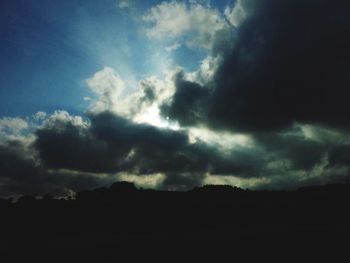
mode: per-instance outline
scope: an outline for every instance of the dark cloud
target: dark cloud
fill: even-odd
[[[47,192],[62,194],[67,189],[78,190],[100,186],[108,185],[116,178],[110,175],[121,172],[145,176],[152,174],[161,173],[165,175],[165,180],[156,188],[186,190],[202,184],[206,178],[207,174],[225,176],[233,176],[246,179],[263,178],[269,178],[270,182],[268,188],[277,187],[281,188],[297,186],[302,184],[289,174],[299,170],[311,172],[315,166],[328,151],[330,144],[306,139],[296,130],[289,130],[279,134],[261,134],[255,137],[255,144],[248,146],[236,146],[232,148],[224,148],[199,140],[194,143],[190,143],[186,132],[161,129],[148,125],[135,123],[109,112],[91,115],[89,125],[75,122],[70,119],[49,120],[40,128],[36,132],[36,139],[30,144],[29,148],[20,141],[8,141],[6,145],[0,146],[0,159],[1,189],[2,193],[43,193]],[[330,154],[330,165],[343,165],[347,162],[346,151],[334,147]],[[271,163],[281,161],[288,161],[291,165],[287,167],[279,164],[271,168]],[[337,171],[336,178],[344,178],[343,172]],[[24,148],[29,154],[24,154]]]
[[[35,142],[35,147],[46,166],[50,168],[57,169],[61,168],[84,171],[95,172],[99,171],[99,168],[103,166],[106,171],[112,170],[114,162],[109,158],[108,154],[109,146],[102,141],[94,139],[87,131],[84,127],[77,126],[69,122],[65,123],[62,123],[60,128],[54,125],[54,126],[44,128],[37,131],[37,139]],[[114,151],[118,152],[119,148]],[[99,155],[99,159],[95,157]]]
[[[225,56],[230,53],[237,40],[237,31],[234,29],[230,27],[226,27],[222,29],[215,32],[215,35],[213,45],[211,52],[211,56],[215,57],[219,55],[221,56]]]
[[[284,0],[248,0],[242,2],[248,16],[237,28],[224,29],[216,33],[212,53],[220,62],[212,80],[203,85],[187,80],[184,72],[177,73],[174,79],[175,95],[161,106],[162,115],[178,121],[181,126],[205,126],[210,129],[245,133],[251,136],[254,142],[250,147],[238,146],[225,148],[199,140],[191,144],[186,130],[175,131],[137,123],[110,112],[90,113],[88,122],[74,121],[68,114],[47,118],[35,132],[36,138],[30,143],[7,139],[0,146],[0,188],[2,193],[22,193],[43,192],[62,193],[65,188],[76,190],[107,184],[111,179],[99,175],[112,175],[121,172],[145,176],[161,172],[166,177],[160,188],[175,189],[186,189],[202,184],[207,175],[233,176],[248,179],[267,179],[260,187],[292,187],[310,183],[330,182],[346,178],[349,164],[350,148],[344,144],[344,131],[349,131],[349,124],[350,50],[350,2],[339,0]],[[131,115],[138,113],[146,106],[159,102],[157,89],[145,82],[134,106],[135,110]],[[295,124],[308,124],[320,133],[316,139],[306,135],[300,130],[294,130]],[[315,173],[314,168],[328,156],[328,166]],[[337,139],[339,129],[343,131],[341,138]]]
[[[107,185],[110,180],[106,179],[97,178],[91,175],[79,173],[72,174],[68,172],[60,171],[51,172],[41,165],[35,157],[36,156],[24,156],[23,148],[25,147],[21,141],[12,140],[8,142],[8,144],[0,146],[0,190],[1,196],[24,194],[42,194],[49,193],[57,195],[66,195],[67,193],[64,189],[71,189],[76,191],[81,190],[86,188],[90,188],[102,185]]]
[[[290,169],[295,170],[310,170],[317,164],[321,161],[321,159],[328,150],[329,149],[329,145],[308,139],[307,139],[299,134],[274,134],[270,133],[268,134],[261,134],[257,136],[257,140],[261,147],[264,147],[265,151],[270,154],[272,160],[286,160],[290,161],[291,165]]]
[[[203,106],[207,104],[210,95],[208,90],[203,88],[199,84],[192,82],[184,80],[183,72],[180,72],[175,75],[174,80],[176,91],[174,95],[171,99],[171,104],[163,104],[161,108],[163,115],[170,118],[178,120],[182,125],[189,126],[199,124],[202,119],[206,114],[206,108]]]
[[[203,180],[205,176],[203,173],[180,173],[169,172],[166,177],[162,184],[163,184],[163,188],[167,189],[184,190],[190,190],[197,186],[201,185]]]
[[[338,145],[331,150],[329,154],[329,165],[332,166],[350,166],[350,145]]]
[[[247,178],[252,177],[258,177],[262,175],[261,171],[264,167],[266,161],[263,150],[258,148],[244,148],[238,147],[225,154],[211,150],[210,153],[211,163],[211,167],[210,171],[212,174],[223,175],[233,175],[239,177],[243,177]]]
[[[136,124],[111,113],[103,113],[91,117],[91,127],[90,132],[95,138],[106,143],[110,148],[109,154],[118,161],[119,159],[119,164],[116,171],[124,170],[132,170],[146,174],[162,171],[186,169],[186,162],[190,161],[188,157],[181,152],[188,146],[188,140],[186,135],[179,132],[175,132],[170,130],[161,129],[148,125],[140,124]]]
[[[304,1],[298,0],[276,1],[272,0],[264,1],[249,0],[242,2],[248,17],[241,23],[236,32],[230,34],[230,39],[218,34],[212,54],[221,56],[221,62],[211,81],[204,85],[186,80],[184,74],[176,74],[174,83],[176,88],[174,96],[162,106],[162,114],[178,121],[182,126],[206,126],[212,129],[247,133],[252,135],[255,140],[255,147],[229,156],[229,162],[221,154],[212,170],[212,174],[233,175],[244,177],[267,178],[269,187],[296,187],[303,184],[336,181],[347,176],[344,169],[337,170],[325,168],[318,175],[314,168],[329,159],[329,165],[342,168],[349,165],[348,146],[344,146],[331,131],[349,131],[349,104],[347,100],[350,94],[349,83],[350,53],[348,47],[350,43],[350,3],[346,1]],[[304,123],[314,125],[314,131],[319,133],[326,132],[323,140],[308,137],[294,128],[296,123]]]
[[[137,124],[108,112],[90,116],[92,124],[88,127],[76,126],[68,122],[64,125],[59,123],[60,128],[54,126],[45,127],[37,131],[37,138],[35,146],[44,164],[49,168],[62,168],[85,172],[114,173],[123,171],[143,175],[158,173],[165,173],[170,181],[188,179],[188,173],[203,175],[207,172],[218,174],[235,174],[239,176],[253,176],[263,164],[260,153],[240,147],[223,153],[221,149],[202,142],[190,143],[186,133],[164,129],[160,129],[149,125]]]
[[[219,129],[228,129],[236,131],[253,132],[282,130],[295,122],[318,123],[331,126],[348,128],[349,118],[349,102],[348,104],[350,77],[348,70],[350,66],[350,18],[348,14],[350,10],[350,1],[335,1],[325,0],[317,1],[293,0],[281,1],[269,0],[267,1],[250,1],[250,15],[237,30],[237,40],[233,42],[232,51],[225,56],[222,63],[214,76],[215,87],[214,91],[185,81],[177,81],[175,96],[166,113],[171,112],[171,117],[180,121],[184,125],[193,125],[200,123]],[[183,102],[190,100],[185,108]],[[209,98],[204,100],[206,91]]]
[[[20,155],[18,149],[21,143],[17,141],[12,141],[7,145],[0,145],[0,177],[5,178],[10,178],[18,180],[26,180],[33,177],[40,177],[41,173],[40,169],[36,166],[30,158],[26,158]]]

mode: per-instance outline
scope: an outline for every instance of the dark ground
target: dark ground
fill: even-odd
[[[289,192],[246,191],[226,186],[207,186],[187,192],[167,192],[148,190],[138,190],[130,183],[117,183],[109,188],[103,188],[79,193],[76,200],[56,200],[46,196],[43,200],[38,200],[31,196],[23,197],[16,203],[11,203],[5,200],[0,201],[1,212],[0,221],[1,234],[0,239],[0,262],[126,262],[125,258],[146,261],[153,260],[184,262],[190,260],[196,262],[206,260],[210,262],[258,261],[275,260],[282,262],[316,262],[321,259],[331,262],[349,262],[350,252],[350,214],[349,209],[350,185],[331,185],[319,187],[311,187]]]

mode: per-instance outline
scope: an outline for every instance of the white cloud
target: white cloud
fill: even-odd
[[[7,117],[5,117],[0,119],[0,132],[4,132],[9,131],[9,132],[18,133],[22,131],[24,129],[28,128],[28,124],[26,120],[23,119],[18,117],[13,118]]]
[[[149,88],[153,90],[156,95],[156,99],[157,103],[161,104],[167,99],[173,96],[174,92],[175,92],[175,88],[173,80],[173,76],[176,75],[179,70],[177,67],[176,69],[167,71],[166,70],[164,79],[161,79],[155,76],[149,76],[143,79],[139,82],[140,87],[143,89]]]
[[[232,8],[227,6],[224,11],[225,16],[232,26],[236,27],[240,26],[243,21],[249,16],[250,16],[254,9],[254,6],[256,1],[254,0],[237,0]]]
[[[102,95],[107,93],[110,94],[115,94],[115,96],[119,96],[122,91],[124,88],[124,82],[119,76],[113,69],[109,67],[106,67],[100,71],[96,72],[93,77],[87,80],[88,87],[94,92],[98,94],[98,95]]]
[[[4,146],[22,156],[26,159],[33,159],[35,155],[31,147],[32,144],[35,140],[35,135],[29,131],[31,125],[28,121],[18,117],[13,118],[9,117],[5,117],[0,119],[0,146]]]
[[[97,99],[91,101],[91,105],[88,111],[95,114],[105,111],[112,112],[137,123],[146,123],[154,126],[171,128],[175,129],[178,127],[175,123],[171,123],[167,120],[161,117],[159,107],[163,102],[174,94],[175,89],[172,77],[176,70],[166,72],[163,80],[155,76],[149,76],[139,81],[137,88],[131,92],[126,90],[124,82],[112,68],[105,68],[100,71],[95,73],[92,77],[86,80],[87,86],[91,90],[97,95]],[[62,115],[62,119],[66,119],[69,117],[64,113],[56,114],[57,116]]]
[[[222,151],[222,153],[229,152],[236,147],[240,147],[251,148],[255,146],[253,138],[251,136],[243,134],[235,134],[227,132],[223,132],[213,131],[204,127],[197,128],[188,128],[188,134],[190,143],[196,143],[197,141],[201,141],[206,143],[215,146]]]
[[[224,28],[227,24],[220,13],[217,10],[201,4],[197,2],[187,5],[183,2],[172,1],[170,2],[164,2],[152,8],[143,16],[143,20],[151,24],[151,26],[146,28],[146,33],[149,38],[159,40],[165,39],[169,40],[187,35],[188,39],[186,42],[187,46],[192,47],[211,48],[214,40],[216,32]]]
[[[179,46],[180,48],[182,44],[177,41],[178,42],[176,42],[173,44],[165,48],[166,51],[170,52],[175,50],[179,48]]]
[[[350,144],[350,138],[349,133],[342,131],[330,128],[328,128],[316,125],[304,124],[298,124],[297,127],[298,129],[299,127],[303,135],[306,139],[313,140],[322,143],[347,144]]]
[[[90,124],[81,117],[82,116],[74,115],[70,115],[67,111],[61,110],[56,110],[54,113],[46,118],[43,123],[43,126],[50,128],[51,127],[55,129],[60,129],[60,124],[66,125],[65,124],[69,123],[75,126],[78,126],[83,128],[87,128]]]
[[[166,74],[165,79],[160,79],[155,76],[150,76],[141,80],[138,85],[138,89],[124,98],[118,103],[121,107],[121,109],[117,110],[118,114],[128,118],[137,123],[144,123],[163,128],[178,129],[179,127],[177,122],[171,122],[161,116],[159,106],[166,100],[173,96],[175,89],[174,84],[171,78],[174,73],[171,71]],[[147,93],[152,92],[152,98],[147,98]]]
[[[221,56],[211,57],[213,56],[208,56],[201,61],[198,70],[188,73],[185,74],[185,79],[189,81],[196,82],[202,85],[205,85],[211,81],[221,61]]]
[[[245,178],[237,177],[232,175],[228,176],[218,175],[211,175],[207,174],[202,183],[203,185],[207,184],[208,185],[214,184],[215,185],[229,185],[238,187],[244,189],[248,188],[249,189],[253,189],[259,187],[259,185],[268,185],[269,182],[270,184],[271,179],[266,177],[256,178]]]
[[[119,173],[117,176],[120,181],[124,181],[133,182],[137,187],[150,188],[157,188],[161,186],[166,177],[165,175],[160,173],[145,175],[137,175],[126,173]]]
[[[40,111],[38,112],[31,117],[36,121],[41,121],[45,120],[46,116],[47,118],[47,113],[42,111]]]
[[[117,103],[120,96],[125,87],[125,83],[120,77],[111,67],[106,67],[100,71],[96,72],[93,76],[85,81],[90,90],[94,92],[99,97],[97,101],[94,102],[90,110],[95,113],[105,111],[116,111]]]
[[[190,19],[188,11],[184,3],[178,3],[173,1],[171,2],[163,2],[156,6],[151,8],[143,18],[144,21],[153,23],[153,27],[148,28],[146,31],[148,37],[153,38],[161,38],[165,36],[172,37],[177,37],[183,34],[183,32],[190,30]]]

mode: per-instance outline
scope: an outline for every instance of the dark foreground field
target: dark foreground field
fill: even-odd
[[[350,252],[350,214],[349,209],[350,185],[332,185],[306,188],[291,192],[257,192],[222,186],[209,186],[195,189],[188,192],[165,192],[149,190],[137,190],[132,184],[118,183],[110,187],[79,193],[76,200],[56,200],[47,196],[40,200],[30,197],[21,198],[16,204],[1,200],[0,237],[0,262],[128,262],[125,258],[146,261],[154,260],[184,262],[191,260],[195,262],[206,260],[210,262],[239,262],[243,259],[253,261],[277,260],[281,262],[291,261],[298,262],[314,262],[324,258],[331,262],[340,261],[349,262]]]

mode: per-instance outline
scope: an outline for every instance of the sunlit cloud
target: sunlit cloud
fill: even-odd
[[[169,1],[171,2],[164,2],[150,9],[143,17],[144,21],[150,24],[145,29],[147,35],[150,39],[165,40],[180,38],[185,37],[187,46],[193,48],[199,47],[202,48],[211,48],[213,42],[215,37],[215,33],[227,26],[223,18],[217,10],[201,4],[197,2],[193,2],[189,5],[184,2]]]
[[[195,143],[198,141],[202,141],[206,143],[214,145],[218,147],[224,151],[230,150],[235,147],[254,147],[254,142],[251,136],[242,134],[235,134],[227,132],[216,132],[204,127],[200,127],[198,128],[189,128],[188,132],[189,134],[189,138],[191,143]]]
[[[163,174],[158,173],[156,174],[152,174],[141,176],[143,175],[135,175],[127,173],[121,173],[117,175],[118,180],[121,181],[125,181],[132,182],[138,187],[156,189],[161,187],[163,182],[164,181],[166,176]]]
[[[221,3],[206,0],[170,1],[146,1],[117,0],[109,2],[71,3],[57,11],[57,19],[51,19],[56,12],[50,5],[44,5],[39,10],[29,4],[25,5],[34,20],[32,26],[18,10],[12,10],[19,22],[7,18],[9,30],[4,43],[9,53],[5,52],[4,76],[14,79],[11,83],[0,83],[5,88],[1,95],[12,94],[0,104],[3,110],[20,96],[25,97],[26,103],[13,103],[12,114],[0,116],[0,191],[9,180],[18,189],[43,191],[47,188],[55,192],[75,191],[81,188],[106,185],[114,180],[130,181],[141,187],[177,190],[187,190],[196,185],[211,184],[228,184],[246,188],[296,188],[302,185],[343,181],[349,173],[350,147],[348,116],[348,81],[346,69],[347,62],[347,17],[342,9],[330,5],[326,8],[316,3],[311,8],[300,1],[271,1],[265,5],[256,0],[240,0]],[[28,177],[22,178],[23,171],[28,171]],[[310,27],[306,33],[301,24]],[[313,25],[313,21],[319,21],[319,25]],[[291,14],[287,6],[296,13]],[[8,162],[15,168],[9,169]]]
[[[166,128],[174,130],[178,130],[181,128],[180,127],[177,122],[170,122],[169,119],[165,119],[161,116],[158,104],[154,104],[149,107],[145,109],[141,112],[136,115],[133,119],[136,123],[144,123],[161,128]]]

